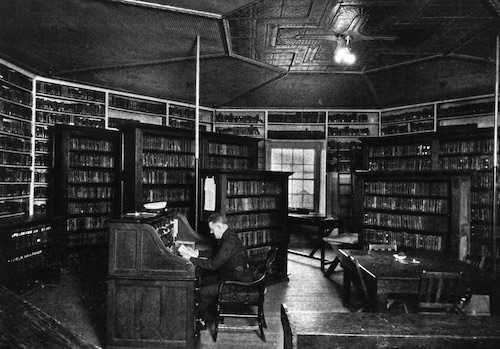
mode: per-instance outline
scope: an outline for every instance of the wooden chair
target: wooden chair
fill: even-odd
[[[463,294],[461,282],[462,274],[459,272],[436,272],[424,270],[421,275],[419,290],[419,294],[418,313],[461,313],[460,309],[458,305]]]
[[[328,269],[324,272],[324,276],[327,277],[331,276],[340,262],[340,258],[336,255],[333,261],[327,262],[325,260],[325,245],[329,244],[337,255],[339,248],[354,249],[358,249],[358,233],[343,233],[326,236],[328,237],[323,237],[323,246],[321,251],[322,265],[323,266],[329,265]]]
[[[216,316],[213,337],[213,341],[216,341],[219,330],[225,329],[232,330],[259,330],[261,339],[265,342],[264,330],[267,326],[264,313],[264,303],[266,287],[266,279],[270,271],[272,264],[276,258],[277,252],[277,247],[271,247],[267,255],[265,266],[260,276],[254,282],[222,281],[219,287]],[[237,324],[228,324],[225,318],[230,318],[241,319]],[[241,324],[242,320],[248,320],[254,324],[245,323]]]
[[[397,251],[397,246],[395,243],[391,244],[369,243],[371,244],[368,244],[368,250],[370,251],[374,250],[375,251]]]

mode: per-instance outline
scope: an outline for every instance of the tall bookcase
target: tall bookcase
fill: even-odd
[[[282,172],[242,170],[201,170],[201,186],[203,190],[200,206],[201,210],[199,227],[207,227],[207,217],[214,212],[220,212],[227,215],[230,227],[234,229],[246,247],[253,264],[261,264],[265,259],[269,246],[276,246],[278,250],[277,257],[271,274],[273,280],[278,281],[287,278],[287,253],[288,239],[286,225],[288,210],[288,177],[292,173]]]
[[[124,212],[134,212],[143,210],[143,204],[148,202],[167,201],[168,209],[175,210],[185,215],[193,226],[195,200],[194,196],[195,146],[194,132],[190,130],[160,126],[141,124],[129,124],[120,126],[122,147],[121,154],[124,160],[122,168],[122,178],[123,208]]]
[[[438,251],[464,260],[469,253],[470,227],[470,176],[454,172],[440,172],[436,171],[416,173],[408,172],[365,172],[357,171],[356,176],[357,207],[361,209],[357,213],[357,220],[361,222],[365,243],[390,243],[397,242],[398,248],[409,249],[418,249]]]
[[[119,184],[120,170],[119,134],[116,130],[94,129],[90,133],[88,128],[65,125],[55,125],[54,130],[54,136],[55,144],[54,148],[55,172],[54,201],[56,205],[55,209],[63,218],[63,229],[66,233],[67,252],[69,257],[77,256],[81,253],[106,250],[108,239],[109,219],[119,217],[121,210]]]
[[[475,263],[485,260],[485,268],[490,269],[499,262],[498,248],[499,240],[498,236],[494,238],[493,219],[493,189],[495,185],[493,171],[493,130],[489,128],[476,128],[472,126],[457,126],[439,129],[438,132],[419,135],[394,136],[368,140],[364,141],[365,165],[372,172],[385,172],[389,178],[393,173],[400,171],[416,174],[431,171],[436,174],[442,171],[454,171],[471,176],[470,220],[470,241],[467,259]]]
[[[33,79],[3,64],[0,64],[0,219],[4,219],[17,216],[23,216],[29,214],[32,183],[32,166],[33,162],[32,155],[32,111],[33,99],[32,95]]]

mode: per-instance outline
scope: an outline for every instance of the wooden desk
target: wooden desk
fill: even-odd
[[[284,333],[284,349],[292,349],[314,348],[319,349],[342,348],[358,349],[373,348],[467,348],[498,348],[500,344],[500,317],[448,315],[385,313],[337,313],[331,312],[289,311],[282,305],[281,319]]]
[[[316,214],[294,214],[290,213],[288,216],[288,226],[293,227],[292,231],[297,231],[297,226],[301,225],[319,228],[319,235],[318,240],[315,244],[313,249],[308,255],[288,248],[288,252],[291,253],[315,259],[320,259],[321,263],[321,271],[324,271],[325,263],[326,263],[324,255],[324,243],[322,238],[327,236],[331,233],[333,229],[337,228],[341,231],[343,231],[342,221],[337,216],[327,216]],[[322,253],[320,258],[315,257],[314,255],[319,249]]]
[[[475,293],[493,296],[494,282],[490,275],[471,265],[456,259],[447,258],[441,253],[429,251],[417,251],[405,253],[409,256],[401,263],[393,257],[394,252],[339,249],[339,255],[344,271],[343,278],[344,304],[348,306],[351,289],[351,281],[356,270],[351,257],[357,258],[361,267],[372,305],[375,310],[385,303],[388,293],[411,294],[417,294],[422,270],[437,271],[462,272],[466,285],[472,287]],[[413,259],[420,263],[412,263]],[[492,298],[492,309],[494,301]]]
[[[25,348],[48,349],[98,349],[98,347],[88,342],[68,328],[64,327],[61,323],[46,314],[9,290],[0,285],[0,348]]]

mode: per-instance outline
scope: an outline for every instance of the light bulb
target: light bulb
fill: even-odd
[[[345,55],[344,54],[343,60],[345,63],[350,65],[354,64],[356,60],[356,56],[353,53],[349,52]]]

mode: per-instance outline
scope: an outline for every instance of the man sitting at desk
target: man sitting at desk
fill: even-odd
[[[204,256],[206,251],[200,251],[188,247],[180,248],[179,251],[183,258],[189,260],[196,266],[206,270],[217,271],[215,275],[206,276],[202,277],[200,293],[200,304],[198,312],[198,320],[202,329],[206,329],[206,321],[212,317],[208,310],[209,306],[217,301],[219,285],[221,281],[232,280],[247,282],[253,281],[253,278],[246,249],[232,228],[229,228],[227,218],[224,214],[218,213],[214,213],[208,217],[208,224],[211,234],[213,234],[218,243],[212,256]]]

